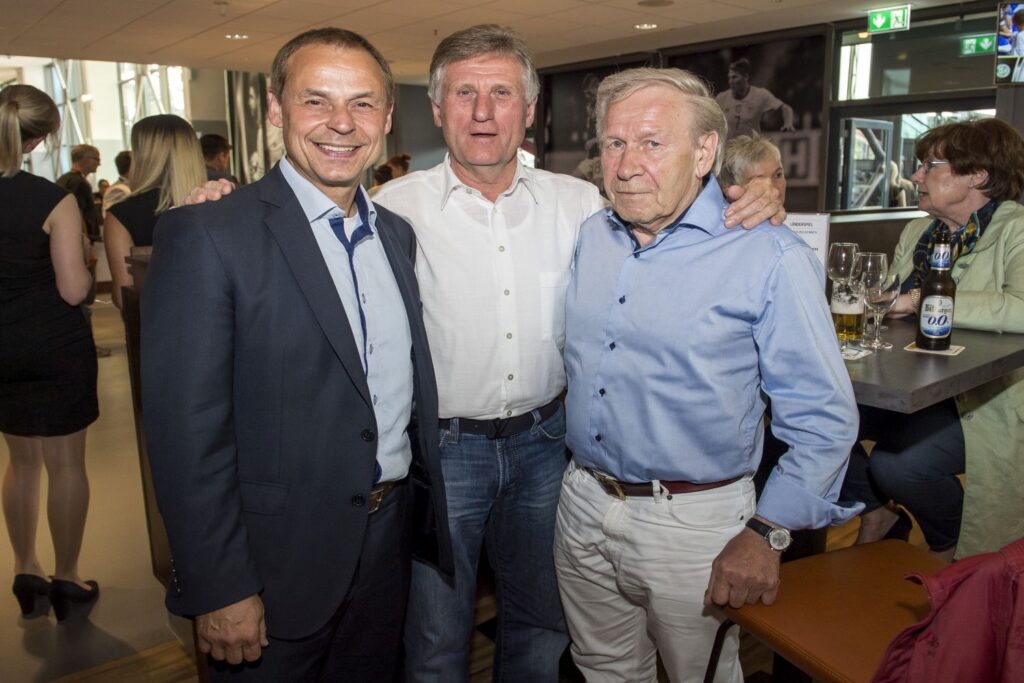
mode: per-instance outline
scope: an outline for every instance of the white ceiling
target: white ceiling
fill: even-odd
[[[497,23],[515,28],[527,39],[540,67],[817,23],[864,17],[868,8],[901,3],[882,0],[673,0],[654,0],[663,6],[639,6],[638,0],[0,0],[0,54],[150,63],[233,70],[267,71],[275,51],[290,37],[306,29],[329,25],[340,26],[364,34],[388,57],[398,79],[407,82],[423,80],[436,42],[453,31],[480,23]],[[950,4],[950,0],[916,0],[913,9]],[[657,30],[640,32],[633,27],[639,23],[656,23]],[[226,40],[228,34],[248,34],[248,40]]]

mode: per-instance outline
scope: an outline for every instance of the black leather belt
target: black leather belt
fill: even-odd
[[[505,438],[526,431],[534,425],[533,410],[523,414],[507,418],[497,418],[489,420],[477,420],[465,418],[458,418],[458,432],[485,436],[489,439]],[[556,413],[560,405],[560,400],[556,398],[547,404],[534,410],[539,411],[541,421],[548,419]],[[439,425],[441,429],[450,429],[451,418],[439,419]]]

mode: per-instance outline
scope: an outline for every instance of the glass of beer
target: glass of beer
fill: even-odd
[[[842,351],[846,351],[851,341],[857,341],[863,337],[864,329],[864,301],[859,281],[861,262],[857,257],[858,245],[854,243],[833,243],[830,247],[828,258],[828,276],[833,282],[830,308],[837,336],[841,343]]]

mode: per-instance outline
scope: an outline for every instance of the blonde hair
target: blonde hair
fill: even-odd
[[[713,132],[717,133],[719,141],[712,170],[716,175],[719,169],[727,130],[726,118],[719,105],[711,95],[711,90],[705,81],[695,74],[682,69],[641,67],[618,72],[607,77],[599,84],[596,100],[596,125],[598,137],[602,137],[605,118],[610,105],[626,98],[644,88],[656,85],[664,85],[674,88],[685,96],[693,111],[692,135],[695,145],[704,136]]]
[[[24,142],[33,138],[50,137],[51,145],[55,142],[60,125],[60,114],[52,99],[44,92],[30,85],[17,84],[8,86],[0,90],[0,173],[4,177],[12,177],[20,171],[22,163]]]
[[[770,159],[781,165],[781,153],[776,145],[755,132],[751,135],[741,135],[733,138],[725,145],[724,154],[719,179],[726,185],[746,185],[747,176],[753,166],[762,161]]]
[[[200,145],[196,133],[189,123],[176,115],[164,114],[143,118],[134,125],[131,133],[132,159],[130,183],[133,195],[157,188],[161,189],[156,211],[160,213],[173,206],[180,205],[193,189],[206,181],[206,174]]]

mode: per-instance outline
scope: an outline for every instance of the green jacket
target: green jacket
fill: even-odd
[[[1024,536],[1024,368],[1018,370],[956,397],[966,448],[966,480],[963,519],[957,551],[957,558],[995,550]],[[999,207],[972,252],[957,259],[950,272],[957,286],[953,327],[1012,333],[1024,333],[1024,205],[1005,200]],[[902,233],[894,254],[893,265],[902,281],[912,273],[914,247],[932,219],[922,218],[910,222]]]

